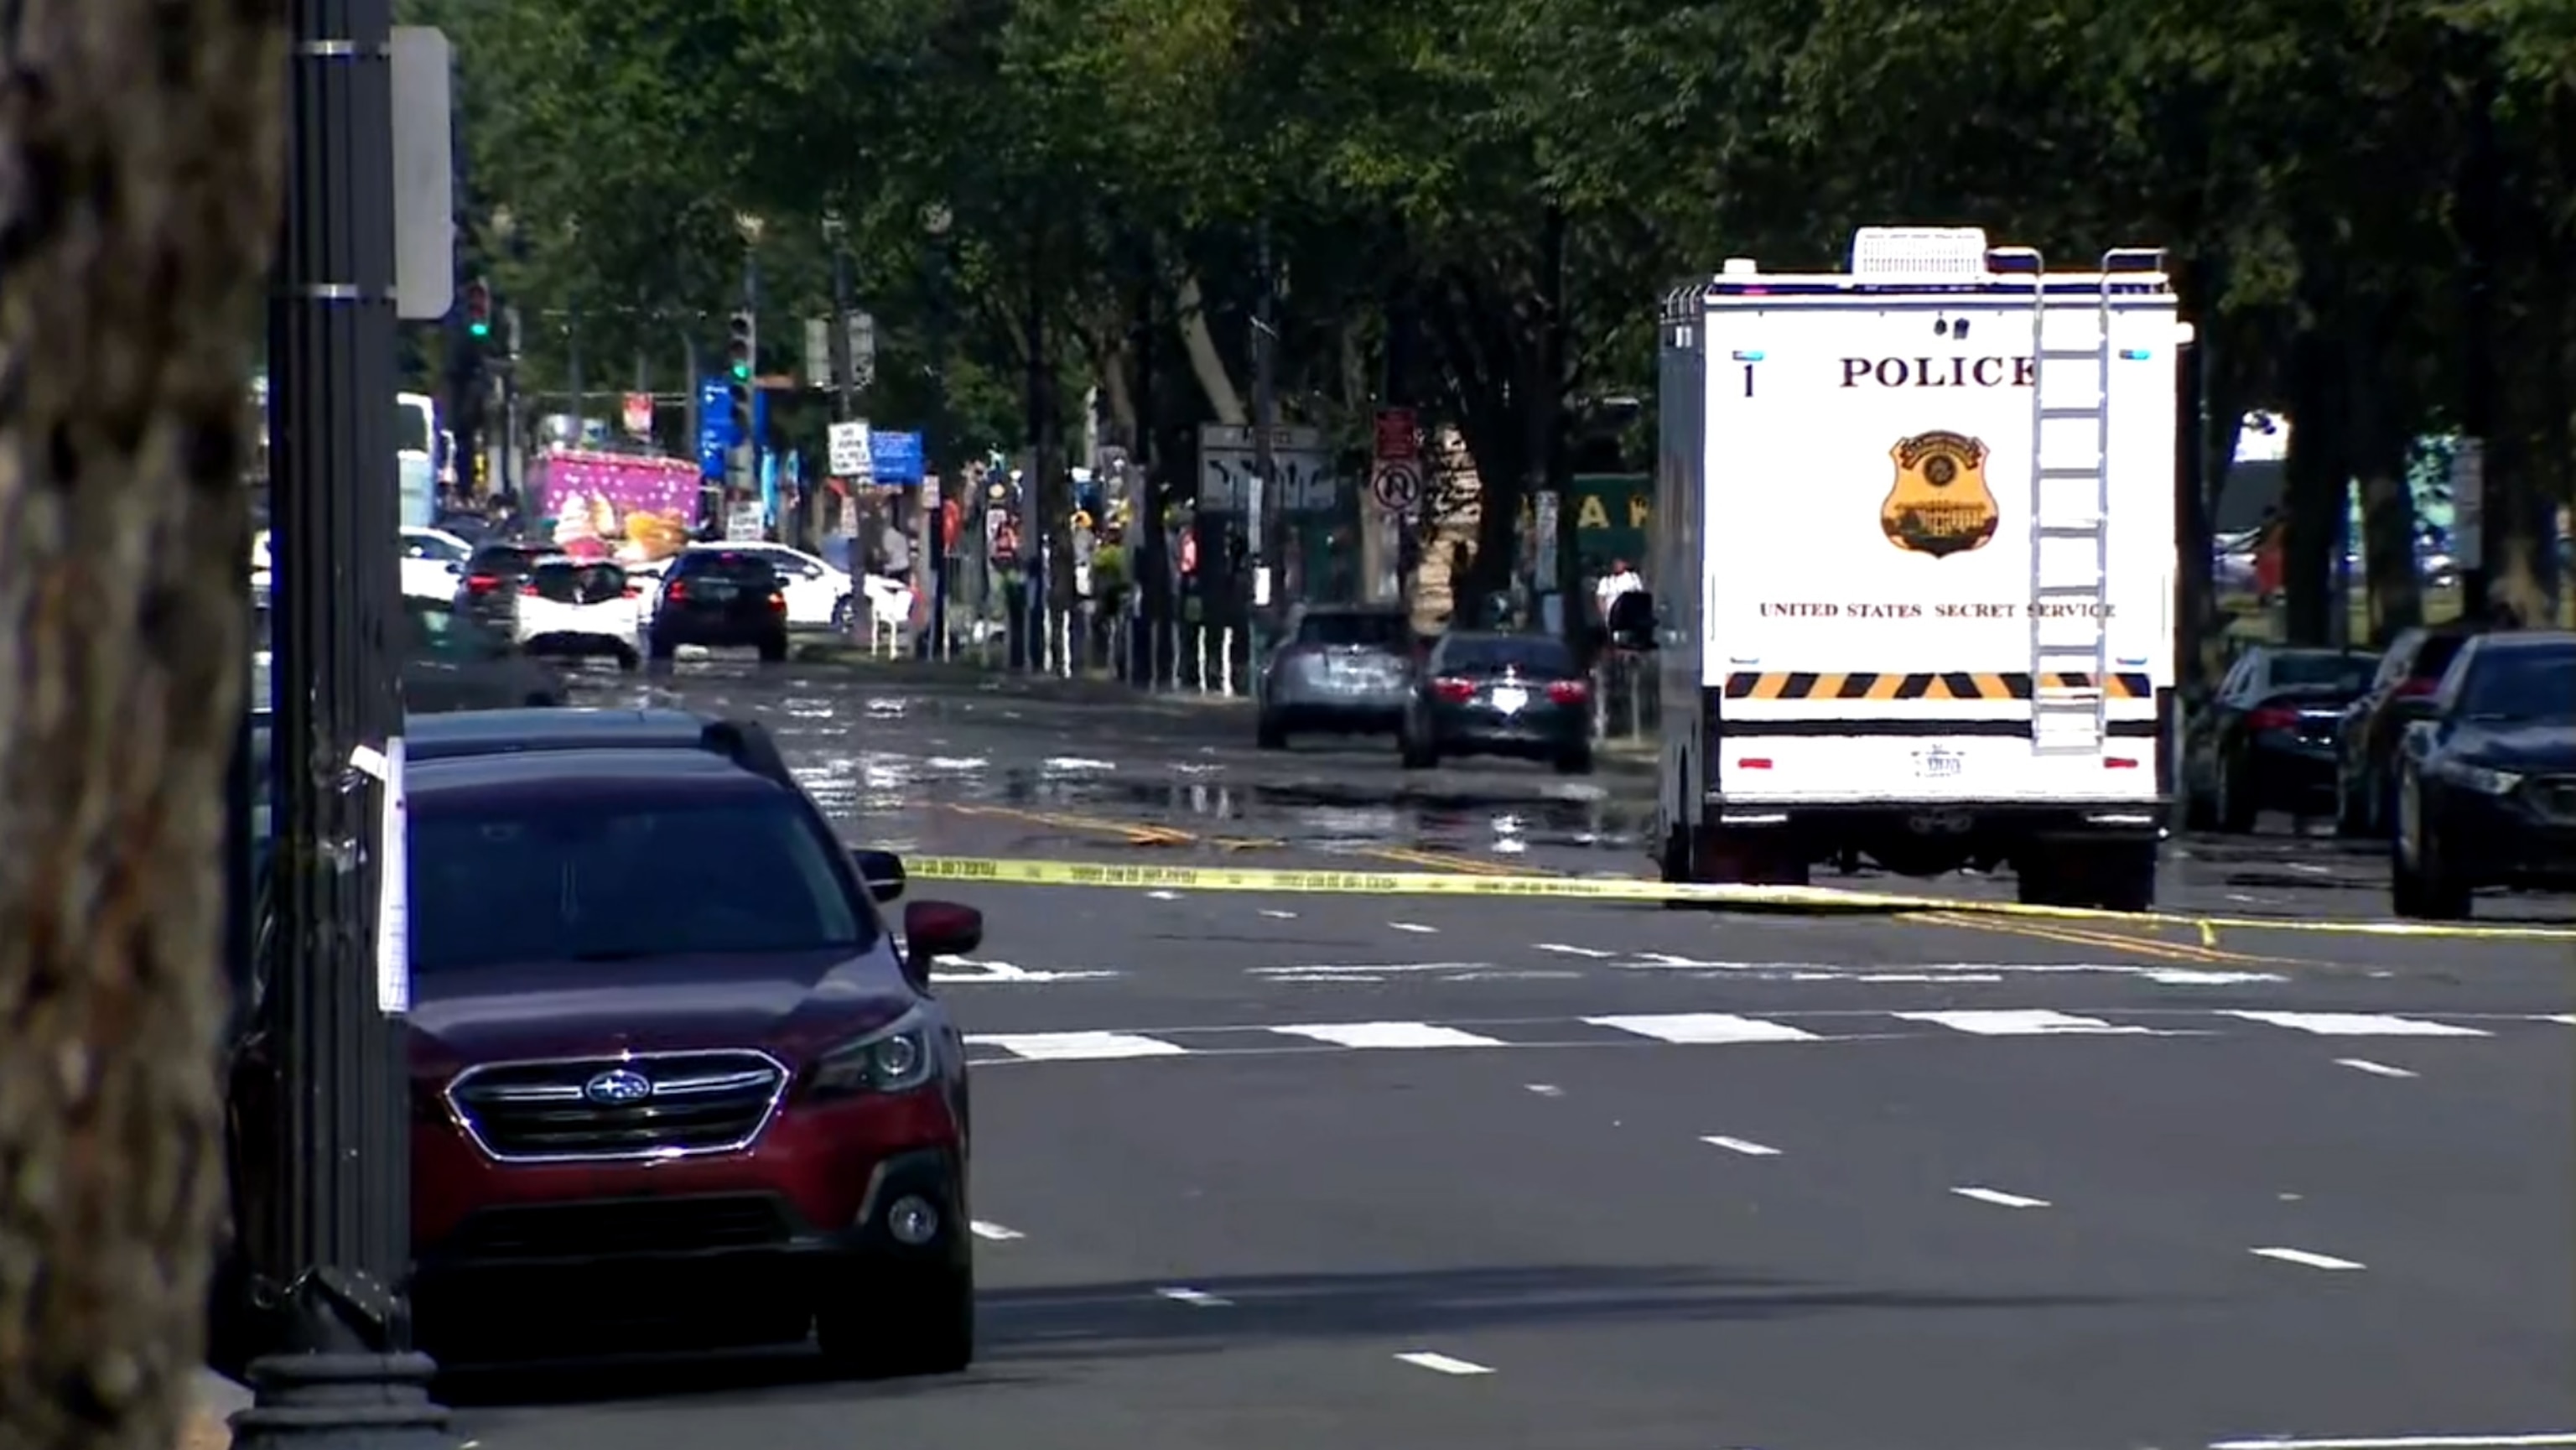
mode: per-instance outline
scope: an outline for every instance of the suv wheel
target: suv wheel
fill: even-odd
[[[974,1282],[971,1264],[941,1265],[902,1269],[883,1280],[870,1276],[841,1297],[823,1306],[815,1317],[819,1343],[827,1364],[839,1374],[874,1377],[949,1374],[965,1371],[973,1362],[975,1346]]]
[[[788,658],[789,646],[787,638],[783,634],[761,640],[758,646],[758,658],[765,663],[784,662]]]

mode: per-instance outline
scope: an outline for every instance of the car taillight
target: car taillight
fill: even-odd
[[[1547,696],[1552,702],[1563,705],[1579,704],[1588,700],[1590,692],[1588,681],[1576,679],[1552,681],[1547,687]]]
[[[540,597],[540,588],[533,582],[528,582],[521,585],[520,596],[531,598]]]
[[[628,584],[622,589],[623,597],[629,599],[636,599],[641,597],[641,587],[634,584]]]
[[[2296,710],[2280,706],[2263,706],[2250,712],[2247,717],[2247,727],[2255,731],[2271,731],[2296,730],[2300,723],[2300,716]]]
[[[769,608],[774,612],[784,612],[788,606],[783,593],[774,590],[768,597]]]
[[[497,589],[501,581],[498,576],[487,574],[476,574],[468,577],[466,581],[469,592],[476,594],[489,593]]]
[[[1440,678],[1433,681],[1433,691],[1443,702],[1462,703],[1472,699],[1476,691],[1474,681],[1458,678]]]
[[[684,601],[689,596],[684,580],[672,579],[665,583],[661,596],[666,601]]]
[[[2410,678],[2399,685],[2395,693],[2400,698],[2419,698],[2431,696],[2439,689],[2439,678]]]

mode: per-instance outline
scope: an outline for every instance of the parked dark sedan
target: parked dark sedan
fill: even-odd
[[[1270,657],[1258,681],[1257,742],[1262,749],[1284,748],[1293,732],[1326,731],[1342,734],[1397,730],[1407,709],[1414,668],[1414,635],[1408,610],[1392,607],[1346,606],[1301,606],[1290,620],[1286,642]]]
[[[2576,632],[2502,632],[2480,636],[2463,647],[2434,698],[2429,717],[2411,725],[2401,743],[2391,879],[2392,906],[2400,916],[2437,920],[2466,919],[2477,888],[2493,885],[2549,889],[2576,888]]]
[[[1423,665],[1401,727],[1402,760],[1407,769],[1429,768],[1448,755],[1497,755],[1550,761],[1562,774],[1588,773],[1592,766],[1592,697],[1590,681],[1569,647],[1549,636],[1454,632],[1442,638]]]
[[[2408,722],[2425,717],[2437,688],[2471,631],[2460,625],[2406,629],[2391,643],[2367,689],[2346,708],[2336,730],[2336,830],[2348,836],[2380,836],[2391,827],[2396,750]]]
[[[2346,651],[2258,646],[2239,658],[2208,705],[2193,715],[2185,739],[2186,790],[2191,825],[2235,832],[2250,831],[2262,810],[2285,810],[2301,818],[2329,807],[2335,791],[2337,726],[2344,709],[2369,684],[2380,661],[2376,655]]]
[[[402,685],[406,709],[415,713],[563,705],[566,694],[564,682],[554,669],[519,652],[511,641],[432,599],[405,599]]]

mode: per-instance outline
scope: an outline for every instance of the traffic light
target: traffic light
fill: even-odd
[[[731,314],[728,347],[728,359],[731,377],[739,383],[749,384],[756,370],[757,339],[755,316],[747,310]]]
[[[488,284],[478,279],[469,282],[464,290],[463,313],[467,330],[470,336],[478,341],[489,339],[493,324],[492,298]]]

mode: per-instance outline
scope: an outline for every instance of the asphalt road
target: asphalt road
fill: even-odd
[[[829,1383],[797,1352],[554,1365],[451,1381],[461,1431],[487,1450],[676,1450],[719,1442],[803,1450],[871,1443],[1279,1450],[1337,1444],[1672,1450],[2129,1450],[2250,1444],[2419,1450],[2576,1442],[2576,961],[2568,945],[2250,930],[2204,938],[2111,924],[1997,921],[1961,914],[1792,918],[1514,901],[941,886],[988,912],[987,949],[940,973],[977,1056],[984,1349],[977,1371],[946,1381]],[[1627,872],[1620,785],[1493,769],[1412,784],[1460,801],[1448,827],[1357,751],[1259,755],[1222,708],[1094,706],[717,664],[646,686],[698,706],[762,712],[853,838],[935,853],[1279,862],[1378,853]],[[1509,813],[1564,837],[1511,854],[1477,833]],[[1310,779],[1356,799],[1327,807],[1280,802]]]

